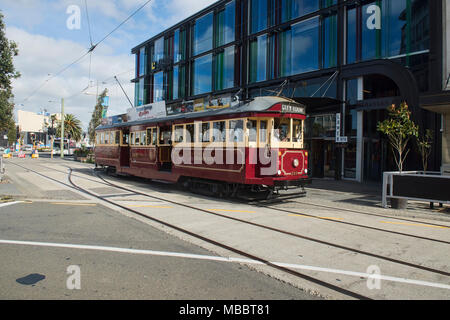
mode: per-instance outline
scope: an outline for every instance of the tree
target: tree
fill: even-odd
[[[418,128],[410,118],[411,114],[405,101],[398,106],[394,105],[388,108],[389,118],[383,121],[378,123],[377,130],[387,135],[391,145],[394,154],[394,158],[400,173],[402,172],[405,160],[410,150],[407,147],[409,141],[412,136],[417,137],[418,135]]]
[[[70,138],[78,142],[81,138],[82,132],[81,121],[76,118],[73,114],[67,114],[65,115],[64,126],[64,138]],[[57,136],[61,137],[61,121],[58,125],[57,130]]]
[[[104,99],[106,96],[108,91],[105,89],[98,98],[96,106],[95,105],[94,110],[88,129],[88,133],[90,141],[95,141],[95,129],[101,124],[102,120],[103,108],[104,108],[102,104],[103,104]]]
[[[416,140],[419,151],[420,155],[421,154],[423,169],[426,173],[428,166],[428,159],[431,153],[432,149],[432,143],[433,139],[434,131],[427,128],[424,135],[419,135]]]
[[[12,79],[20,77],[20,73],[16,71],[13,62],[13,57],[18,55],[18,50],[17,45],[14,41],[10,41],[6,38],[5,31],[5,25],[3,21],[4,15],[0,12],[0,131],[8,130],[10,123],[13,118],[13,112],[14,106],[12,102],[13,96],[11,83]]]
[[[7,135],[8,139],[8,144],[11,145],[16,142],[17,138],[17,130],[16,125],[14,121],[15,120],[11,118],[10,122],[8,126],[8,131]]]

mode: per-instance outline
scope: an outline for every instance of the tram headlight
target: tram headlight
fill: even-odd
[[[277,173],[279,173],[277,174],[281,176],[282,175],[282,171],[280,170],[279,169]]]
[[[293,162],[293,167],[296,168],[298,167],[300,163],[298,159],[294,159]]]

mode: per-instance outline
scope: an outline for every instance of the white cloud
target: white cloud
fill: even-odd
[[[13,85],[16,105],[16,109],[20,109],[37,112],[44,108],[52,112],[59,112],[59,102],[62,96],[66,98],[66,105],[65,112],[75,114],[83,123],[83,127],[87,129],[95,103],[95,97],[83,94],[74,95],[89,85],[89,56],[60,75],[46,82],[49,76],[59,71],[87,50],[78,43],[66,40],[61,40],[29,33],[19,28],[11,27],[6,30],[7,37],[17,42],[19,47],[19,55],[14,62],[17,70],[23,74],[21,78],[14,80]],[[117,92],[112,76],[122,73],[120,79],[131,100],[134,96],[134,86],[128,81],[133,77],[134,67],[134,57],[130,54],[112,55],[106,46],[92,55],[91,78],[96,85],[96,80],[102,81],[109,79],[107,86],[112,88],[110,96],[112,112],[117,113],[124,113],[129,106],[128,101],[121,90]],[[27,97],[43,83],[46,84],[34,95],[24,102]],[[88,93],[96,94],[96,87],[88,89]],[[100,84],[99,93],[104,89],[105,85]],[[49,100],[58,102],[50,104]],[[123,74],[124,70],[129,72]]]

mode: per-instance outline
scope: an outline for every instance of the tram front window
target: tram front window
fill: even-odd
[[[255,120],[248,120],[247,123],[247,127],[249,131],[249,142],[257,142],[257,121]]]
[[[293,142],[300,143],[302,142],[303,138],[303,121],[301,120],[294,119],[293,122]]]
[[[274,131],[275,137],[278,141],[283,142],[291,142],[291,140],[290,135],[291,137],[290,119],[279,118],[275,118],[274,125]]]

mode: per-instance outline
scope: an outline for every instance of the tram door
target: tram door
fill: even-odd
[[[171,125],[166,127],[159,127],[158,148],[157,146],[158,160],[158,166],[159,170],[164,171],[172,171],[172,162],[171,158],[172,146],[172,129]]]
[[[120,166],[123,167],[129,167],[130,165],[130,156],[129,135],[129,131],[128,129],[120,132],[121,137],[120,144]]]

